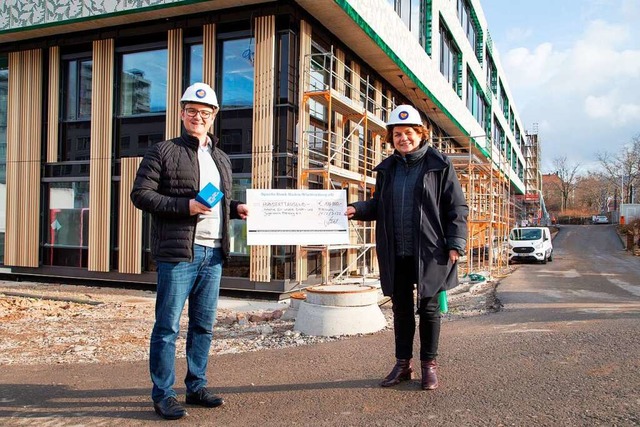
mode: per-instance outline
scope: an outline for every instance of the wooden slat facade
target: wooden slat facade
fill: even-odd
[[[90,177],[89,189],[90,195],[88,270],[93,271],[108,272],[110,267],[110,255],[111,183],[112,128],[114,84],[114,39],[93,41],[93,56],[91,122]]]
[[[119,244],[118,261],[119,273],[125,273],[138,274],[142,273],[142,211],[136,208],[131,201],[130,194],[140,162],[141,164],[142,157],[121,158],[121,174],[119,204],[119,229],[118,240]]]
[[[274,139],[275,53],[275,16],[264,16],[255,19],[255,27],[256,49],[254,67],[255,88],[254,93],[252,159],[252,189],[268,189],[272,187],[273,171],[273,151]],[[264,282],[269,282],[271,278],[271,247],[267,245],[250,246],[250,280]]]
[[[183,33],[182,29],[173,29],[168,31],[168,49],[167,84],[166,112],[165,133],[165,139],[169,139],[180,136],[181,128],[180,110],[179,106],[182,93],[183,55]]]
[[[305,61],[311,53],[312,37],[312,25],[305,20],[301,20],[300,25],[300,32],[299,36],[300,50],[298,67],[299,71],[298,81],[300,81],[298,99],[302,100],[306,89],[305,84]],[[305,137],[305,133],[306,129],[302,125],[298,127],[297,140],[299,144],[297,179],[298,183],[298,188],[306,188],[302,180],[302,170],[308,166],[308,156],[300,146]],[[307,278],[308,264],[306,258],[306,250],[300,246],[296,246],[296,281],[302,282],[302,278]],[[299,122],[302,124],[309,123],[309,111],[307,102],[299,102],[298,112]]]
[[[47,143],[46,148],[47,152],[46,157],[47,162],[52,163],[58,161],[58,140],[59,136],[58,131],[59,127],[60,107],[60,50],[59,46],[53,46],[49,48],[49,65],[48,88],[48,106],[47,110],[48,114]]]
[[[203,27],[203,82],[208,84],[212,87],[215,87],[215,74],[216,52],[216,28],[215,24],[205,24]]]
[[[43,125],[42,117],[43,55],[40,49],[13,52],[9,53],[9,74],[7,132],[6,216],[5,249],[5,266],[33,267],[39,267],[39,246],[41,157],[41,133]]]

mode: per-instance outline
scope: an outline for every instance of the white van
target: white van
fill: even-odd
[[[549,261],[553,261],[553,248],[549,230],[547,227],[527,227],[525,228],[516,228],[512,229],[509,235],[509,262],[522,261],[537,261],[545,264]]]

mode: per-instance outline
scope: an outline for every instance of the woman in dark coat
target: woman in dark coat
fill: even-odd
[[[417,313],[419,317],[420,355],[422,376],[421,387],[427,391],[438,388],[436,359],[440,332],[440,306],[437,293],[457,286],[457,260],[466,248],[468,206],[453,166],[449,159],[427,143],[428,131],[423,125],[419,112],[410,105],[400,105],[392,111],[387,126],[386,141],[394,144],[394,154],[384,160],[373,170],[377,171],[375,193],[371,199],[350,204],[346,213],[351,220],[376,221],[376,246],[383,294],[391,297],[393,305],[396,363],[389,375],[380,383],[381,387],[388,387],[412,378],[413,343],[416,326],[414,310],[414,284],[417,288]]]

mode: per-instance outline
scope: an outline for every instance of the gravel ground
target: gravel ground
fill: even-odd
[[[53,284],[0,281],[0,365],[103,363],[148,359],[148,341],[154,318],[155,293],[149,291]],[[288,307],[286,301],[281,304],[282,309],[243,311],[222,308],[218,310],[218,320],[215,326],[211,354],[237,353],[311,344],[350,338],[346,336],[328,337],[308,336],[294,330],[294,320],[281,317]],[[496,281],[487,281],[474,284],[463,284],[449,293],[449,312],[442,317],[445,322],[498,310],[501,305],[495,299]],[[177,344],[177,357],[184,357],[185,335],[187,318],[183,312],[180,334]],[[388,329],[391,325],[391,303],[381,300],[381,309],[387,319]]]

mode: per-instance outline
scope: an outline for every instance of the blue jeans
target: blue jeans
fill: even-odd
[[[180,326],[180,318],[186,301],[188,298],[188,330],[186,344],[187,370],[185,384],[188,393],[195,392],[206,385],[206,372],[217,307],[222,269],[222,254],[220,249],[194,245],[194,258],[192,262],[157,262],[157,292],[155,312],[156,318],[150,341],[150,373],[153,384],[152,399],[157,403],[169,397],[177,397],[172,387],[175,381],[175,364],[176,342]]]

